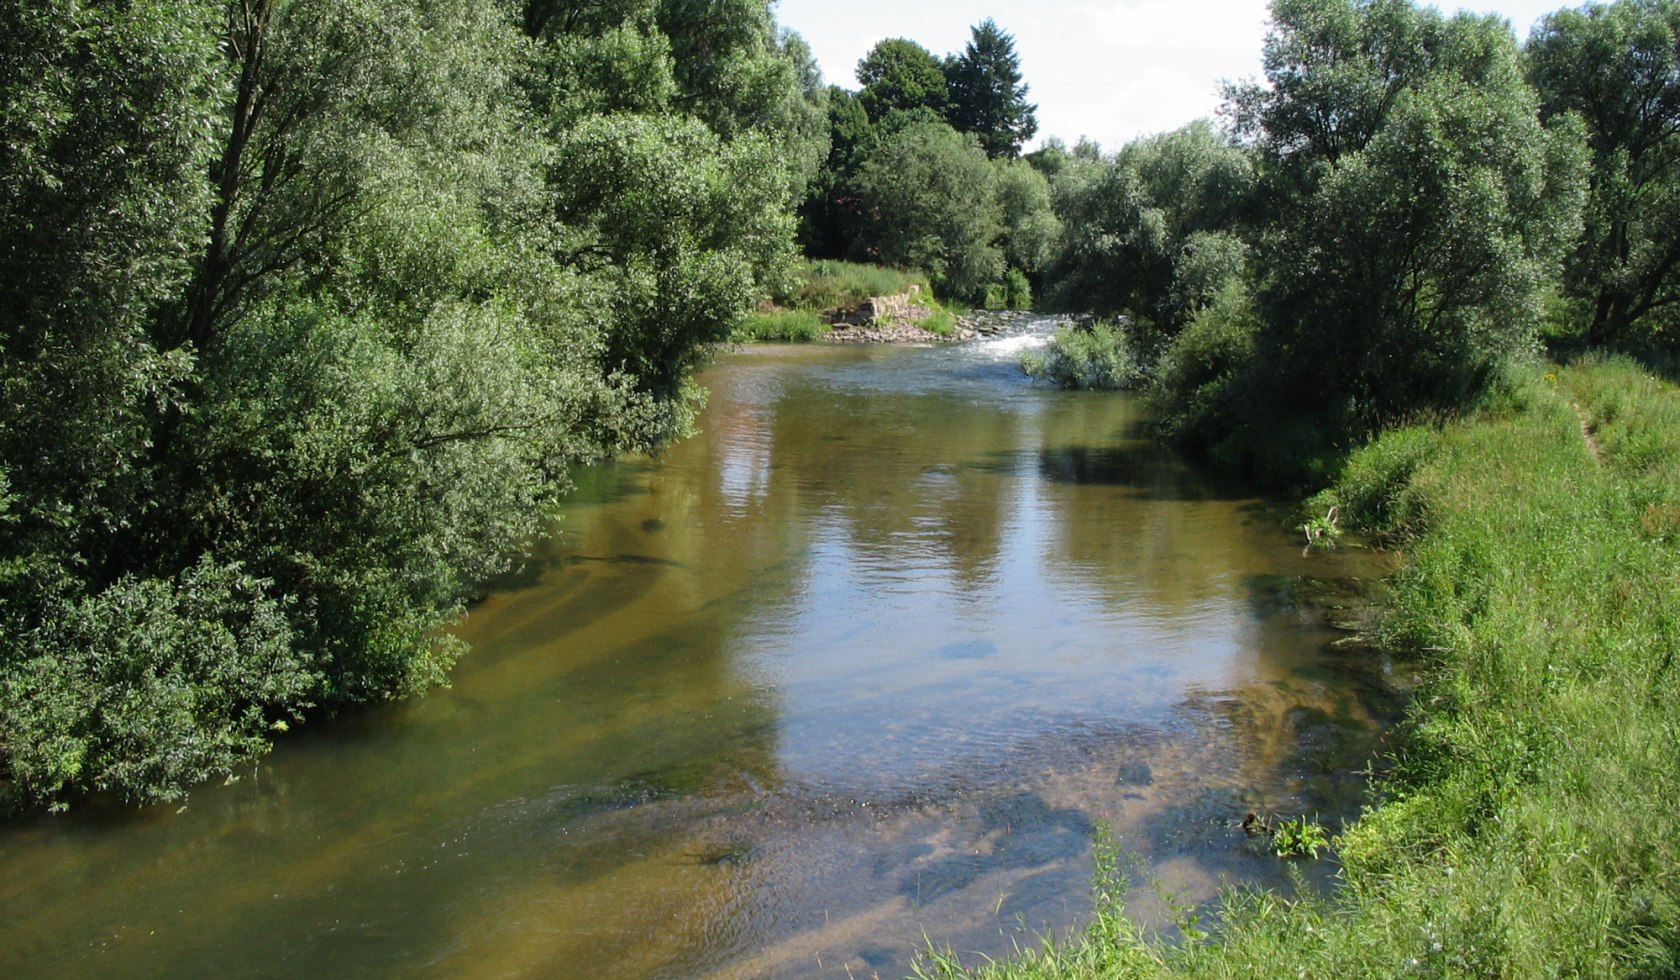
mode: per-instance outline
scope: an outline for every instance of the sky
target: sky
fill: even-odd
[[[827,82],[856,90],[855,65],[879,40],[895,37],[911,38],[938,56],[960,52],[970,39],[970,28],[989,17],[1013,37],[1029,99],[1038,105],[1039,139],[1055,135],[1071,145],[1084,136],[1113,151],[1136,137],[1174,129],[1198,118],[1213,116],[1220,103],[1220,83],[1259,77],[1261,51],[1267,27],[1267,0],[845,0],[779,0],[775,9],[780,24],[801,34],[813,49]],[[1506,17],[1522,39],[1541,16],[1582,0],[1452,0],[1434,5],[1449,12],[1464,9]]]

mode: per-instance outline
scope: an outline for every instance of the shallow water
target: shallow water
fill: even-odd
[[[1246,811],[1321,814],[1329,825],[1358,810],[1362,770],[1394,705],[1381,664],[1362,650],[1334,647],[1335,596],[1381,570],[1356,553],[1306,555],[1278,509],[1194,470],[1146,438],[1134,399],[1036,388],[1012,366],[1031,334],[939,349],[762,347],[725,355],[702,378],[712,393],[697,436],[658,458],[603,466],[584,473],[557,533],[527,571],[474,609],[458,632],[474,646],[446,692],[357,713],[290,739],[241,782],[198,790],[185,811],[93,806],[0,829],[0,959],[9,975],[836,976],[903,975],[926,939],[994,956],[1089,915],[1090,840],[1099,820],[1182,902],[1211,903],[1222,881],[1284,885],[1283,863],[1236,826]],[[1139,913],[1159,921],[1160,905],[1139,889]]]

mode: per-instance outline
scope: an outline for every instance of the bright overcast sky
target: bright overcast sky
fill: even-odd
[[[813,49],[827,82],[856,89],[855,65],[881,39],[907,36],[939,56],[960,52],[970,39],[970,27],[990,17],[1014,37],[1030,99],[1038,105],[1039,137],[1058,136],[1070,144],[1087,136],[1111,150],[1138,136],[1172,129],[1215,112],[1220,102],[1219,82],[1258,76],[1268,14],[1265,0],[914,0],[778,0],[778,22],[802,35]],[[1526,38],[1534,22],[1546,13],[1580,3],[1563,0],[1463,0],[1463,9],[1497,13],[1511,21],[1519,38]],[[1460,8],[1449,0],[1436,5],[1452,11]]]

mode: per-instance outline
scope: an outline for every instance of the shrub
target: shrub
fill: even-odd
[[[1171,435],[1206,444],[1216,441],[1213,434],[1229,430],[1233,421],[1227,395],[1233,379],[1252,359],[1260,321],[1246,288],[1234,281],[1225,286],[1208,305],[1195,314],[1162,355],[1156,374],[1155,406],[1161,428]]]
[[[1117,390],[1138,387],[1146,379],[1125,326],[1101,322],[1088,326],[1071,326],[1062,328],[1045,352],[1032,352],[1022,358],[1022,367],[1031,376],[1050,380],[1066,388]]]
[[[126,578],[97,594],[81,597],[66,589],[49,602],[44,623],[7,641],[13,648],[0,675],[0,726],[17,795],[31,802],[62,801],[67,795],[114,789],[130,800],[175,800],[185,795],[185,786],[226,772],[265,750],[270,724],[298,718],[318,680],[309,656],[297,648],[282,605],[268,594],[270,584],[250,577],[236,566],[218,566],[206,560],[174,580]]]

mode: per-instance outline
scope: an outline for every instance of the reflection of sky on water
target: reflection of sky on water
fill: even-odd
[[[725,508],[735,516],[745,516],[761,504],[769,490],[773,452],[768,430],[757,411],[747,410],[731,415],[720,421],[725,437],[721,442],[722,457],[718,464],[718,479]]]
[[[1237,531],[1228,505],[1203,506],[1201,542],[1181,543],[1150,511],[1202,505],[1155,500],[1131,487],[1091,487],[1043,465],[1047,447],[1059,444],[1066,415],[1092,406],[1065,400],[1052,412],[1044,395],[1015,378],[1011,386],[1030,396],[988,408],[1006,421],[993,438],[919,446],[913,459],[896,459],[897,445],[854,448],[862,430],[880,433],[903,423],[888,398],[938,399],[938,411],[918,405],[929,426],[960,427],[970,368],[1013,357],[1042,337],[1014,337],[975,346],[956,367],[903,351],[888,365],[870,364],[871,403],[829,429],[828,453],[854,452],[872,475],[855,486],[820,479],[797,517],[804,524],[800,587],[740,623],[735,638],[744,670],[775,692],[778,758],[789,778],[818,785],[881,788],[954,768],[966,759],[1091,718],[1123,717],[1134,723],[1163,723],[1193,689],[1221,689],[1253,679],[1255,616],[1241,587],[1242,567],[1205,567],[1212,560],[1241,560],[1220,542]],[[757,377],[739,386],[752,411],[732,409],[735,387],[715,391],[713,410],[731,421],[715,426],[725,506],[760,491],[774,468],[796,474],[808,466],[809,441],[783,444],[784,458],[771,459],[776,440],[756,424],[767,393],[784,409],[852,391],[856,363],[806,365],[783,386]],[[1167,547],[1144,547],[1115,567],[1093,568],[1102,555],[1081,555],[1079,537],[1131,534],[1168,539]],[[1092,425],[1107,441],[1084,449],[1100,452],[1125,441],[1112,412]],[[1095,524],[1078,525],[1077,512],[1093,494],[1110,498]],[[1188,597],[1178,585],[1185,561],[1202,592]],[[976,521],[995,525],[977,534]]]

